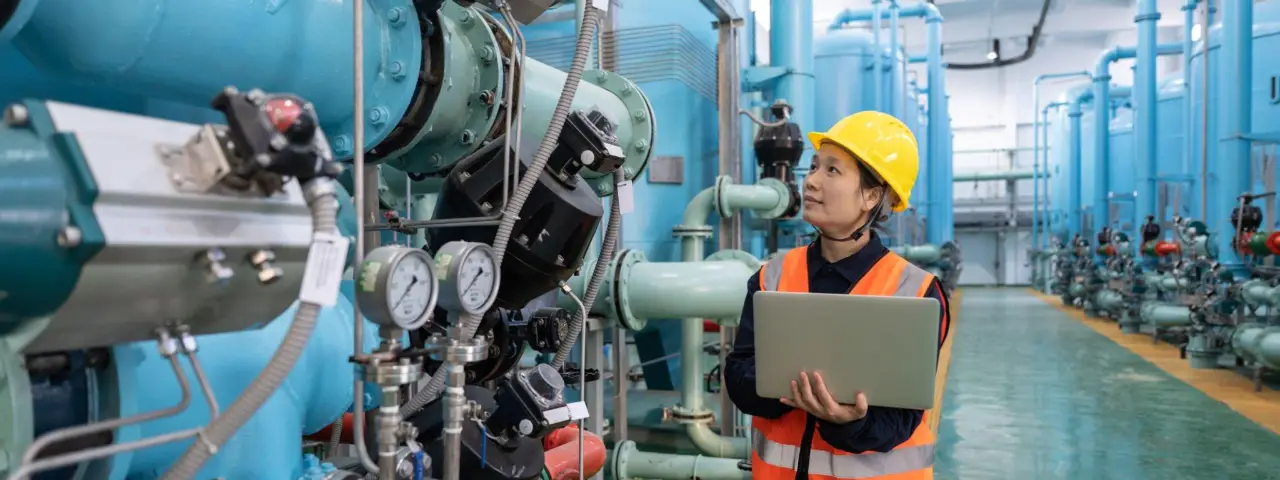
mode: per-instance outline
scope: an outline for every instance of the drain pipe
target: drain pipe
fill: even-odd
[[[1100,166],[1108,158],[1110,145],[1109,140],[1109,128],[1112,117],[1111,101],[1110,68],[1111,64],[1121,59],[1132,59],[1137,57],[1137,48],[1130,46],[1115,46],[1103,52],[1096,64],[1093,76],[1094,87],[1095,137],[1095,160]],[[1109,213],[1108,200],[1110,175],[1107,168],[1094,168],[1095,191],[1093,209],[1093,232],[1100,232],[1107,225]],[[1161,44],[1156,46],[1154,56],[1181,54],[1182,46],[1178,44]]]
[[[1251,108],[1252,66],[1253,4],[1251,0],[1223,0],[1221,56],[1224,62],[1219,69],[1217,115],[1221,126],[1219,142],[1220,153],[1218,166],[1214,172],[1218,177],[1217,192],[1211,192],[1210,198],[1233,199],[1251,188],[1249,172],[1251,153],[1251,142],[1246,138],[1251,132]],[[1220,264],[1232,271],[1241,269],[1242,263],[1236,248],[1232,244],[1234,235],[1224,233],[1213,236],[1217,244]],[[1224,212],[1214,212],[1216,217],[1209,227],[1211,231],[1230,232],[1229,215],[1222,214],[1227,210],[1220,208]]]

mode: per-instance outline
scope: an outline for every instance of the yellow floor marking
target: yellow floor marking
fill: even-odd
[[[1166,342],[1153,343],[1150,334],[1124,334],[1112,321],[1088,317],[1081,310],[1063,305],[1060,298],[1046,295],[1033,289],[1028,289],[1036,296],[1104,336],[1129,350],[1160,369],[1197,389],[1263,427],[1280,435],[1280,391],[1265,389],[1261,392],[1255,392],[1251,379],[1235,371],[1192,369],[1186,359],[1179,358],[1179,348]]]
[[[938,430],[942,409],[947,377],[955,335],[957,330],[962,294],[958,288],[949,297],[950,317],[949,332],[940,350],[938,365],[935,377],[935,395],[934,408],[927,412],[928,417],[925,421],[936,436]]]

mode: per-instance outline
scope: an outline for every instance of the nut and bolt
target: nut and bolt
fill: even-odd
[[[57,232],[56,239],[57,245],[63,248],[73,248],[79,246],[83,240],[83,236],[82,232],[79,228],[72,226],[65,226]]]
[[[379,106],[369,110],[369,120],[372,125],[379,126],[385,124],[389,118],[390,115],[388,110],[385,107]]]
[[[350,137],[345,135],[340,135],[333,139],[333,149],[336,154],[341,155],[346,155],[351,153],[352,141]]]
[[[462,131],[460,137],[460,142],[464,145],[472,145],[475,141],[475,133],[471,130],[467,129]]]
[[[199,259],[205,266],[206,281],[212,284],[220,286],[226,286],[234,275],[234,271],[222,263],[226,260],[225,253],[219,248],[215,247],[207,250],[201,255]]]
[[[18,104],[12,104],[5,109],[3,117],[6,125],[13,127],[25,126],[29,120],[29,111],[24,105]]]
[[[487,64],[493,61],[495,57],[495,53],[492,47],[486,46],[481,49],[480,54],[481,59]]]
[[[274,252],[268,249],[260,249],[249,254],[247,259],[258,271],[258,278],[259,282],[265,285],[271,284],[282,278],[284,274],[283,270],[277,267],[273,263],[276,259]]]
[[[483,104],[492,106],[494,103],[495,96],[493,92],[489,90],[486,90],[479,93],[479,99]]]
[[[389,72],[391,76],[394,80],[401,80],[405,78],[406,74],[406,70],[404,66],[401,62],[395,61],[388,66]]]
[[[401,7],[396,7],[389,10],[387,14],[387,18],[391,26],[398,28],[404,26],[405,22],[406,14],[405,10]]]

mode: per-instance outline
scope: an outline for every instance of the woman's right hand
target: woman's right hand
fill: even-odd
[[[847,424],[861,419],[866,416],[868,410],[867,399],[861,391],[856,396],[856,403],[852,405],[837,403],[823,382],[820,374],[813,372],[814,381],[810,382],[808,373],[801,372],[799,380],[791,382],[792,397],[779,399],[783,404],[803,410],[821,419],[834,424]]]

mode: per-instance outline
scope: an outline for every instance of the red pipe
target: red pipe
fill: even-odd
[[[544,438],[546,472],[551,480],[579,480],[596,475],[602,470],[606,459],[606,449],[601,438],[593,433],[589,432],[582,432],[583,467],[584,472],[578,472],[578,451],[579,445],[578,438],[579,430],[576,425],[571,425],[555,431]]]
[[[716,333],[720,332],[720,325],[714,321],[710,320],[704,320],[704,333]]]
[[[343,429],[341,438],[341,442],[347,444],[354,444],[354,439],[353,434],[354,430],[353,423],[353,413],[346,413],[343,417]],[[330,432],[334,425],[330,424],[319,431],[304,437],[310,440],[328,442],[330,439]]]

